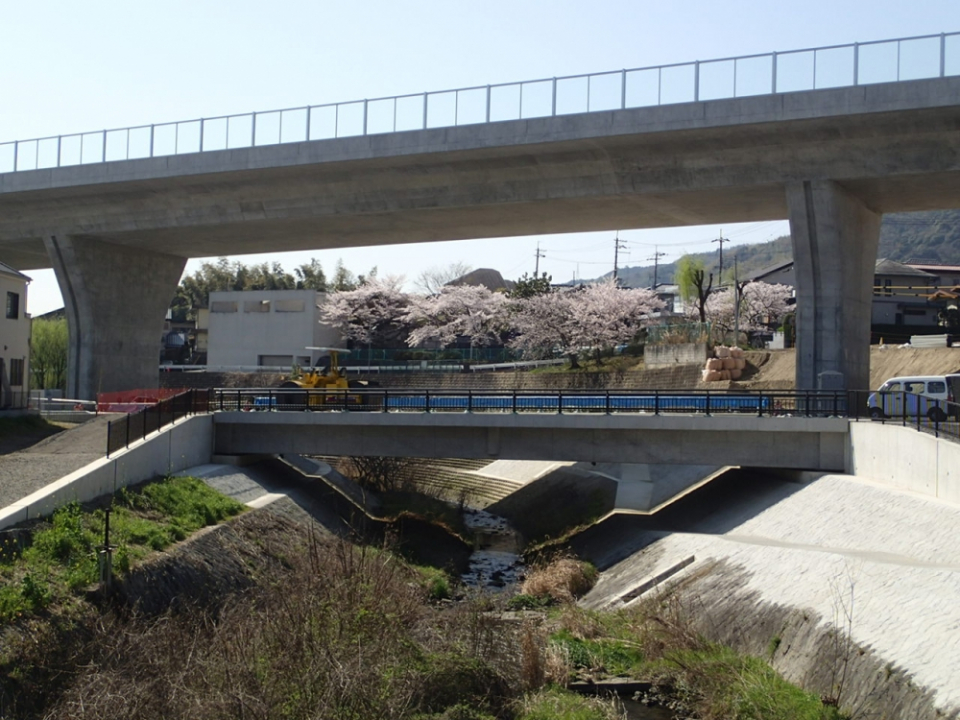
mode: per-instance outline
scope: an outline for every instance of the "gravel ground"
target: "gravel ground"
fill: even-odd
[[[5,507],[16,502],[64,476],[81,468],[105,455],[107,438],[107,425],[112,416],[101,416],[76,427],[49,437],[26,449],[0,456],[0,507]]]

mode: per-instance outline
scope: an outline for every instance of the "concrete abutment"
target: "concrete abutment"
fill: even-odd
[[[50,234],[45,237],[45,244],[63,296],[69,331],[68,397],[95,398],[97,393],[143,387],[156,387],[159,349],[164,317],[174,295],[186,262],[185,258],[139,248],[130,248],[88,237],[63,234]]]

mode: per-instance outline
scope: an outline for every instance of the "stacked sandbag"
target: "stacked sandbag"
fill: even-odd
[[[713,382],[729,380],[736,380],[740,378],[745,367],[746,363],[743,350],[738,347],[717,346],[714,350],[715,357],[707,359],[701,377],[703,382]]]

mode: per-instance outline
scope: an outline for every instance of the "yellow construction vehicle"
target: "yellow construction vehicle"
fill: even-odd
[[[367,393],[350,392],[350,390],[360,390],[379,386],[374,382],[348,379],[339,364],[339,354],[351,352],[347,349],[328,347],[306,347],[307,350],[329,354],[319,356],[313,369],[292,376],[280,384],[281,389],[299,388],[309,391],[305,393],[285,393],[280,400],[286,406],[299,406],[305,409],[362,409],[379,407],[381,403],[380,398]]]

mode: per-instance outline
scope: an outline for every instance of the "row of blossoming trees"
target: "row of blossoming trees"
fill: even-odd
[[[403,342],[410,347],[448,347],[458,342],[468,342],[472,348],[503,344],[532,359],[564,353],[575,366],[578,353],[589,350],[599,360],[604,349],[631,342],[643,326],[651,322],[651,315],[665,305],[652,290],[619,288],[611,281],[562,290],[551,290],[543,279],[521,284],[522,290],[508,293],[493,292],[482,286],[449,285],[432,295],[409,294],[402,290],[402,277],[371,277],[355,289],[331,293],[321,310],[324,321],[340,330],[345,337],[362,346],[395,347]],[[740,302],[740,326],[742,330],[756,329],[785,314],[789,288],[753,282],[743,290]],[[705,311],[715,327],[725,330],[734,328],[735,290],[727,290],[711,294]]]
[[[611,281],[566,290],[539,292],[525,297],[521,294],[493,292],[482,286],[449,285],[429,296],[404,293],[401,277],[370,278],[355,290],[332,293],[322,308],[323,319],[356,343],[384,347],[404,342],[411,347],[429,345],[447,347],[457,342],[468,342],[472,348],[503,344],[532,358],[562,353],[574,360],[580,352],[589,349],[599,358],[602,349],[630,342],[652,313],[664,305],[651,290],[617,288]]]

